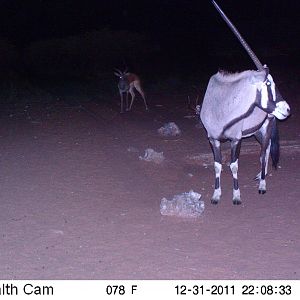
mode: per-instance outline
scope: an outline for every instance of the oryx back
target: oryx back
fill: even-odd
[[[207,131],[209,137],[216,139],[236,139],[241,138],[248,129],[261,125],[267,114],[257,107],[253,107],[257,96],[257,90],[264,79],[265,75],[265,71],[243,71],[245,72],[231,74],[222,72],[219,72],[211,77],[205,94],[200,115],[202,123]]]

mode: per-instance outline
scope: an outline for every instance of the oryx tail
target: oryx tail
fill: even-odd
[[[279,134],[276,119],[274,118],[270,121],[272,122],[271,137],[270,156],[271,154],[272,164],[273,166],[276,170],[279,161],[280,153],[279,138]]]

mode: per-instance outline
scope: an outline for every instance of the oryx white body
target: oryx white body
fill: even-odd
[[[123,72],[117,69],[116,70],[115,75],[119,78],[118,87],[120,95],[121,101],[121,113],[125,112],[124,111],[124,104],[123,93],[126,93],[126,110],[129,111],[131,110],[135,96],[135,94],[134,89],[135,89],[139,92],[142,97],[143,98],[146,110],[148,110],[147,102],[146,101],[145,94],[142,88],[140,79],[136,74],[125,71]],[[131,96],[131,101],[129,106],[128,96],[129,92]]]

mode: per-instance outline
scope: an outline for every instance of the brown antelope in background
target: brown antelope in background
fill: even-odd
[[[148,107],[146,101],[144,92],[141,86],[141,83],[139,78],[136,74],[130,73],[126,70],[123,72],[117,69],[114,70],[117,70],[113,73],[118,77],[119,77],[118,87],[121,99],[121,113],[125,112],[124,111],[123,97],[123,93],[126,93],[126,111],[130,111],[132,107],[133,103],[135,97],[134,88],[140,93],[144,101],[145,107],[148,111]],[[129,106],[129,104],[128,97],[128,93],[130,93],[131,97],[131,102]]]

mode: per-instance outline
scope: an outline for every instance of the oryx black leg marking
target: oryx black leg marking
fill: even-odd
[[[219,201],[221,196],[221,186],[220,179],[222,168],[222,164],[220,144],[220,141],[212,139],[209,139],[212,149],[214,157],[215,178],[215,186],[214,193],[212,197],[211,202],[213,204],[218,204]]]
[[[231,161],[230,168],[232,173],[233,179],[233,204],[238,205],[236,204],[241,204],[240,191],[238,181],[238,160],[240,152],[241,144],[241,140],[237,140],[235,141],[231,141]]]

